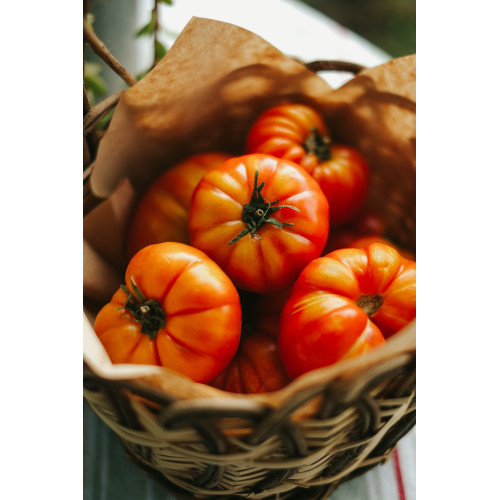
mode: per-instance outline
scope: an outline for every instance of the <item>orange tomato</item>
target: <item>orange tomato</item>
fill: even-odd
[[[363,249],[341,249],[314,260],[304,268],[293,287],[291,295],[284,308],[281,317],[279,340],[280,353],[287,371],[291,377],[358,355],[383,343],[385,338],[390,337],[416,317],[416,263],[403,258],[393,247],[382,244],[374,243]]]
[[[286,372],[280,357],[277,339],[258,331],[243,336],[237,353],[227,368],[210,384],[220,389],[230,392],[245,394],[263,393],[279,390],[291,381]]]
[[[279,352],[278,345],[279,321],[282,308],[288,297],[290,290],[273,294],[266,295],[248,294],[240,294],[243,311],[243,317],[242,338],[237,353],[227,368],[210,384],[225,391],[246,394],[269,392],[279,390],[290,382],[290,378],[287,374],[282,362]]]
[[[237,350],[241,332],[241,308],[238,292],[230,280],[215,263],[202,252],[185,244],[174,242],[167,242],[148,246],[139,251],[130,261],[125,274],[125,284],[114,295],[110,302],[101,309],[95,320],[94,329],[113,363],[126,363],[160,365],[173,369],[198,382],[208,382],[226,368]]]
[[[221,266],[239,289],[262,293],[272,293],[289,287],[307,263],[321,254],[328,234],[328,202],[318,185],[304,169],[294,163],[265,155],[255,154],[231,159],[207,173],[196,188],[191,201],[188,224],[191,244],[200,249]]]
[[[168,170],[153,182],[141,199],[135,210],[129,229],[126,246],[129,259],[138,251],[148,245],[168,241],[174,241],[189,244],[187,223],[188,213],[191,197],[196,186],[201,179],[208,171],[224,162],[229,156],[223,153],[215,152],[208,152],[192,156]]]
[[[335,225],[342,224],[358,215],[364,205],[368,192],[370,175],[369,168],[363,156],[357,151],[346,145],[332,143],[327,128],[320,113],[309,106],[302,104],[284,104],[269,109],[259,116],[249,131],[246,148],[248,153],[264,153],[295,162],[307,170],[318,183],[326,196],[330,205],[330,224]]]

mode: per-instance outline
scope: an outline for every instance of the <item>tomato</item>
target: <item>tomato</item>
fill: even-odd
[[[258,117],[248,133],[246,148],[248,153],[264,153],[296,162],[306,169],[319,184],[330,204],[330,224],[337,225],[353,219],[362,210],[368,194],[370,175],[369,168],[363,156],[356,150],[346,145],[332,143],[326,126],[321,115],[311,107],[301,104],[285,104],[271,108]]]
[[[286,372],[280,357],[277,339],[260,332],[254,332],[243,337],[237,353],[227,368],[210,385],[229,392],[247,394],[261,393],[279,390],[291,381]]]
[[[237,353],[227,368],[210,384],[222,390],[238,393],[261,393],[279,390],[290,382],[279,353],[278,345],[279,321],[282,308],[288,297],[290,290],[285,291],[274,294],[262,295],[252,294],[240,295],[243,311],[242,338]]]
[[[185,375],[198,382],[209,382],[227,366],[237,350],[241,333],[241,307],[238,292],[230,280],[215,263],[199,250],[178,242],[166,242],[145,247],[131,259],[125,273],[125,283],[99,312],[95,321],[94,329],[113,363],[151,364],[168,367]]]
[[[259,293],[269,293],[282,290],[291,285],[306,264],[321,254],[328,234],[328,203],[318,185],[306,171],[294,163],[265,155],[255,154],[230,159],[206,174],[196,188],[191,201],[188,223],[191,244],[200,249],[221,266],[238,288]]]
[[[315,109],[303,104],[283,104],[267,110],[259,116],[251,128],[247,136],[246,150],[250,153],[258,152],[289,160],[299,164],[308,170],[315,167],[318,163],[317,158],[307,147],[305,143],[312,131],[316,131],[323,136],[328,136],[328,131],[323,119]]]
[[[190,200],[194,189],[205,173],[230,157],[226,154],[215,152],[209,152],[192,156],[168,170],[157,178],[142,197],[135,210],[128,233],[126,246],[129,259],[142,248],[150,244],[159,243],[166,241],[174,241],[188,244],[187,218]]]
[[[287,371],[291,377],[355,356],[384,343],[384,339],[390,337],[416,317],[416,263],[403,258],[392,246],[374,243],[363,249],[341,249],[314,260],[302,271],[282,312],[279,337],[280,353]]]

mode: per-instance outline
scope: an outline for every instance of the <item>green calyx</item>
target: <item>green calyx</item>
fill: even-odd
[[[146,299],[134,281],[133,277],[131,277],[131,282],[133,294],[129,290],[126,285],[121,285],[121,289],[128,295],[123,308],[129,311],[134,317],[138,321],[142,324],[141,331],[149,336],[153,341],[156,337],[158,330],[165,327],[166,323],[166,316],[160,304],[154,299]]]
[[[254,186],[249,203],[244,205],[242,215],[242,221],[248,226],[227,244],[231,244],[238,242],[244,236],[248,234],[253,238],[261,238],[256,233],[264,224],[269,223],[280,229],[285,226],[293,227],[293,223],[281,222],[271,216],[281,208],[290,208],[298,212],[298,208],[287,205],[278,205],[279,199],[273,202],[269,202],[265,200],[261,193],[265,183],[258,184],[258,171],[255,171]]]
[[[308,154],[312,154],[316,156],[320,162],[331,160],[331,153],[330,149],[331,143],[330,139],[319,132],[317,128],[313,128],[310,130],[310,134],[304,142],[303,146]]]

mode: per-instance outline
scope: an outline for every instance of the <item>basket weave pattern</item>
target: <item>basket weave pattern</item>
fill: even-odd
[[[302,488],[315,488],[323,494],[343,481],[387,460],[397,441],[414,426],[416,415],[415,382],[415,364],[412,356],[401,356],[392,362],[351,380],[328,382],[312,385],[297,393],[282,406],[274,409],[249,399],[232,397],[200,400],[173,400],[160,393],[133,384],[103,381],[90,374],[86,379],[84,394],[94,411],[122,438],[130,453],[140,464],[161,474],[172,487],[191,492],[198,498],[227,498],[227,494],[256,498],[272,498],[277,493],[290,493],[279,498],[301,498]],[[313,406],[315,413],[300,419],[301,410]]]
[[[303,499],[307,487],[307,499],[324,499],[342,482],[386,461],[397,443],[416,423],[415,350],[410,348],[378,363],[369,363],[352,377],[340,375],[331,378],[327,369],[311,382],[292,387],[285,401],[273,406],[263,399],[225,394],[219,398],[180,399],[138,381],[111,381],[98,377],[86,367],[84,371],[84,395],[94,411],[123,441],[131,458],[160,480],[179,498],[222,499],[238,498]],[[388,171],[373,173],[374,194],[383,200],[392,232],[398,234],[400,242],[412,249],[415,243],[414,178]],[[97,123],[118,101],[122,92],[114,94],[95,106],[91,107],[84,87],[84,215],[100,202],[91,192],[88,181],[102,132],[96,130]],[[112,56],[84,22],[84,38],[98,55],[131,86],[136,81]],[[307,64],[311,70],[338,69],[355,73],[360,70],[360,66],[332,61],[317,61]],[[407,326],[406,336],[414,335],[414,324]]]
[[[159,472],[172,484],[184,491],[189,491],[203,498],[222,498],[221,493],[264,498],[291,490],[291,495],[279,498],[301,498],[297,488],[308,487],[332,487],[360,472],[386,461],[397,441],[416,424],[415,361],[407,356],[364,377],[310,386],[275,410],[251,400],[230,397],[206,400],[171,400],[163,395],[128,384],[100,380],[91,375],[86,378],[84,395],[93,409],[122,439],[135,459],[143,465]],[[308,404],[317,408],[315,414],[303,419],[293,418]]]

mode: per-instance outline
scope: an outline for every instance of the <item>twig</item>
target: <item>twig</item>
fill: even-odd
[[[91,108],[92,107],[91,104],[90,99],[88,95],[87,89],[84,81],[83,90],[83,105],[84,113],[88,112]]]
[[[87,160],[86,153],[92,158],[95,153],[97,146],[98,142],[98,138],[94,130],[89,130],[87,134],[84,135],[84,164]],[[83,86],[83,105],[84,117],[90,113],[92,109],[92,106],[88,94],[86,86],[84,81]]]
[[[125,91],[121,90],[109,96],[105,99],[101,101],[90,109],[84,117],[83,124],[83,135],[85,136],[92,131],[99,121],[102,116],[110,110],[118,101],[121,96]]]
[[[84,19],[83,22],[83,30],[84,38],[89,44],[97,55],[117,74],[122,78],[123,78],[128,85],[132,86],[137,82],[136,78],[123,67],[114,57],[109,51],[101,40],[97,36],[93,30]]]
[[[357,74],[365,68],[364,66],[354,63],[344,61],[328,60],[319,60],[307,63],[304,65],[310,70],[315,72],[320,71],[343,71],[355,74]]]

